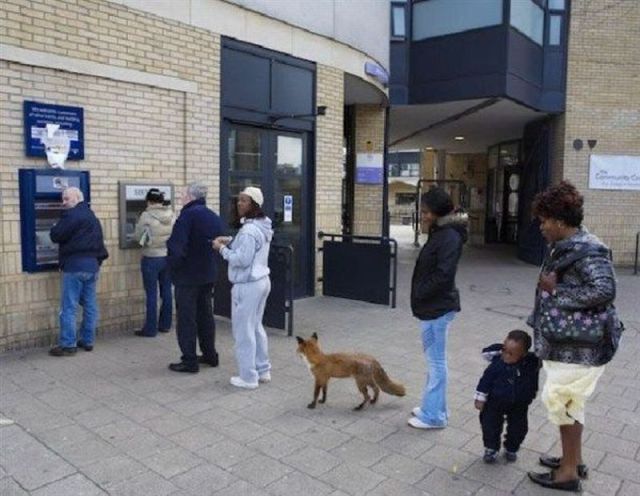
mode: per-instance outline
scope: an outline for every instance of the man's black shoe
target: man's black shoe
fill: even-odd
[[[539,463],[544,466],[554,469],[559,468],[561,463],[561,458],[543,455],[539,459]],[[577,470],[578,476],[582,479],[588,479],[588,467],[584,464],[577,465]]]
[[[83,348],[85,351],[90,352],[93,350],[93,345],[85,345],[84,341],[80,340],[77,343],[77,347],[79,348]]]
[[[55,347],[54,347],[49,350],[49,354],[52,356],[58,357],[67,356],[72,356],[76,354],[77,350],[77,348],[73,347],[63,347],[57,346]]]
[[[157,330],[161,333],[169,333],[170,331],[170,329],[159,329]]]
[[[542,473],[528,472],[528,476],[532,482],[547,488],[566,491],[577,492],[581,492],[582,490],[580,479],[571,480],[562,482],[558,482],[554,480],[554,471],[547,473]]]
[[[203,356],[198,356],[198,361],[199,363],[208,365],[212,367],[218,367],[219,363],[219,360],[217,355],[213,358],[206,358]]]
[[[173,363],[169,365],[169,369],[173,371],[178,372],[192,373],[194,374],[199,372],[199,370],[198,366],[189,366],[183,362],[178,362],[180,363]]]
[[[134,332],[134,335],[141,337],[155,337],[154,335],[150,335],[145,333],[144,331],[140,330]]]

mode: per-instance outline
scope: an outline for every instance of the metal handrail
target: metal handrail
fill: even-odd
[[[337,238],[354,240],[375,241],[382,243],[388,242],[390,246],[393,246],[390,256],[392,261],[392,281],[389,290],[391,293],[391,308],[396,308],[397,278],[398,245],[396,240],[392,238],[384,236],[349,235],[345,234],[336,234],[319,231],[317,235],[319,240],[326,237],[333,241]],[[322,246],[317,250],[322,252]]]

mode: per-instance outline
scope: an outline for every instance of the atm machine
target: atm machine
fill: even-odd
[[[49,270],[54,270],[58,268],[58,245],[52,242],[49,236],[50,229],[59,220],[62,209],[62,191],[68,187],[77,187],[83,192],[85,201],[90,203],[90,177],[88,171],[53,169],[19,169],[20,209],[22,261],[22,269],[26,272],[37,272]]]

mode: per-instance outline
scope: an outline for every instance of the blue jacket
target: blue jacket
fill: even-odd
[[[97,271],[100,264],[109,256],[105,246],[102,228],[100,223],[86,202],[80,202],[74,207],[63,211],[60,220],[50,229],[50,237],[53,242],[59,244],[59,264],[61,269],[66,272],[86,271],[91,272]]]
[[[167,260],[171,270],[172,282],[177,285],[198,285],[214,283],[216,279],[219,256],[213,249],[212,240],[219,236],[223,235],[223,226],[219,216],[207,207],[204,199],[197,199],[185,205],[174,225],[171,235],[167,241]]]
[[[502,360],[500,352],[502,348],[502,344],[496,344],[484,349],[483,352],[494,351],[492,360],[480,380],[476,389],[476,399],[482,399],[482,397],[488,401],[497,401],[511,403],[523,403],[530,404],[536,396],[538,389],[539,367],[539,360],[534,353],[529,352],[518,362],[514,364],[507,364]]]

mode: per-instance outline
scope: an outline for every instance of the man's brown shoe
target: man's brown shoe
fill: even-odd
[[[52,356],[58,357],[67,356],[71,356],[75,355],[77,351],[77,347],[65,347],[58,346],[54,347],[49,350],[49,354]]]

